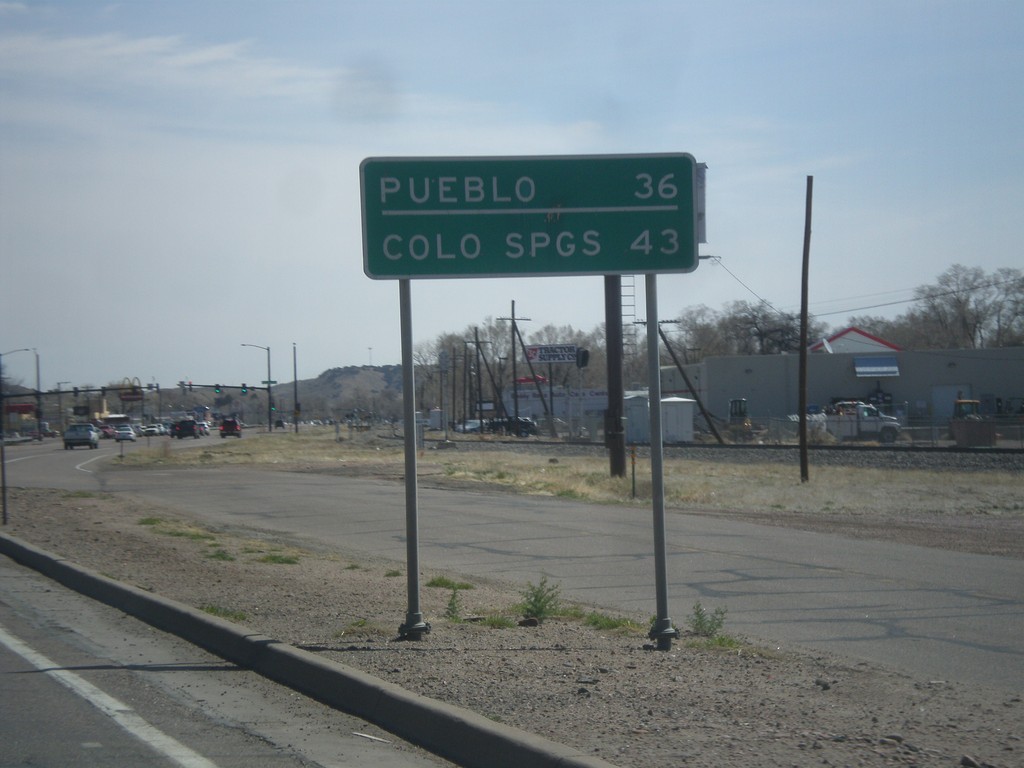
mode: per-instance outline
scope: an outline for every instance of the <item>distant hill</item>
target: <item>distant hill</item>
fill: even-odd
[[[302,419],[342,419],[351,413],[362,415],[373,413],[385,418],[397,418],[401,416],[402,393],[402,368],[398,365],[379,366],[350,366],[328,369],[314,379],[301,380],[297,382],[298,400],[301,405]],[[295,386],[291,384],[282,384],[273,388],[273,393],[279,409],[289,414],[292,410]]]

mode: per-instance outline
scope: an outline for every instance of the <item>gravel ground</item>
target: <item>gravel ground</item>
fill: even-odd
[[[352,552],[299,549],[291,542],[256,531],[208,530],[178,513],[123,497],[11,489],[9,506],[17,511],[6,532],[112,577],[192,605],[230,614],[247,626],[426,695],[469,708],[498,720],[582,749],[617,765],[770,766],[1024,766],[1024,690],[1011,696],[939,680],[917,680],[896,671],[793,648],[764,648],[754,639],[739,638],[737,647],[715,650],[684,638],[669,652],[651,651],[644,631],[592,629],[577,619],[552,619],[534,627],[492,628],[472,618],[502,614],[513,617],[523,594],[508,585],[472,579],[473,589],[453,590],[423,587],[423,611],[435,630],[421,642],[396,642],[395,624],[406,608],[403,563],[380,562]],[[999,554],[1023,558],[1020,518],[983,522],[971,516],[944,516],[940,525],[914,526],[922,510],[883,510],[846,528],[834,518],[822,528],[910,542],[986,551],[1011,538],[1018,542]],[[965,469],[1021,470],[1021,457],[1009,455],[986,467],[964,458]],[[704,460],[743,461],[748,454],[691,448]],[[816,524],[778,514],[758,522],[812,527]],[[904,452],[881,461],[938,461],[915,452]],[[877,461],[879,455],[847,457],[843,461]],[[752,510],[714,513],[753,516]],[[424,586],[436,574],[424,573]]]

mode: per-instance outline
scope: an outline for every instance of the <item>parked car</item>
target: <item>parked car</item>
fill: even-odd
[[[523,437],[537,435],[538,431],[536,423],[531,419],[527,417],[519,417],[518,420],[514,417],[491,419],[487,425],[487,430],[491,432],[507,434]]]
[[[23,437],[30,437],[33,439],[39,439],[41,434],[42,437],[58,437],[59,433],[55,430],[51,428],[47,422],[41,422],[39,425],[39,429],[36,429],[35,425],[26,430],[21,430],[20,433]]]
[[[201,432],[197,422],[193,419],[185,419],[180,421],[175,425],[174,436],[180,439],[187,437],[192,437],[197,439],[201,436]]]
[[[69,450],[79,446],[86,446],[92,449],[98,448],[100,436],[100,432],[94,425],[86,423],[72,424],[68,426],[64,433],[63,442],[65,450]]]
[[[136,442],[136,434],[132,426],[127,424],[119,424],[115,429],[115,440],[119,442],[128,441]]]
[[[226,418],[221,421],[219,429],[221,437],[234,436],[241,439],[242,433],[242,426],[238,420],[234,418]]]
[[[163,429],[162,425],[158,424],[152,424],[145,426],[142,430],[142,436],[159,436],[163,434]]]

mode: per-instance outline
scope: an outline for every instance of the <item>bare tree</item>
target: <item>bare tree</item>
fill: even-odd
[[[428,410],[436,406],[440,399],[440,374],[438,366],[438,357],[439,353],[438,342],[422,342],[415,345],[413,351],[413,362],[415,373],[416,395],[416,402],[417,408]]]
[[[988,336],[988,346],[1000,347],[1024,345],[1024,271],[1019,269],[1001,268],[995,272],[993,283],[993,311],[991,317],[991,326]]]
[[[919,286],[914,291],[920,318],[931,326],[938,348],[978,348],[984,346],[986,328],[993,313],[992,294],[990,282],[981,268],[955,264],[941,274],[934,285]]]
[[[701,361],[704,357],[728,355],[732,353],[733,349],[724,335],[720,321],[721,315],[703,304],[687,308],[678,313],[678,323],[673,326],[672,330],[666,330],[666,334],[671,338],[682,360],[687,363]]]
[[[1014,346],[1024,344],[1024,272],[1018,269],[1002,268],[988,275],[981,269],[956,264],[942,273],[934,284],[922,285],[915,289],[915,303],[904,313],[892,319],[866,316],[848,318],[848,322],[907,349],[940,349]]]
[[[800,342],[800,321],[798,315],[780,312],[766,302],[755,304],[744,301],[731,302],[719,319],[717,325],[720,337],[731,354],[763,355],[798,351]],[[817,338],[824,333],[825,324],[812,320],[808,338]]]

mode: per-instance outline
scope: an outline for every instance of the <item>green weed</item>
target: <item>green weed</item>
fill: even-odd
[[[441,588],[455,590],[470,590],[475,588],[473,584],[465,582],[457,582],[447,577],[440,576],[433,578],[425,584],[428,587]]]
[[[717,608],[709,614],[699,601],[693,606],[693,612],[687,621],[692,633],[700,637],[709,638],[716,638],[720,636],[725,619],[726,609],[721,607]]]
[[[556,585],[548,585],[547,576],[543,576],[537,585],[530,583],[522,593],[523,601],[521,608],[525,618],[534,618],[541,621],[554,615],[558,612],[560,604],[560,587]]]
[[[71,499],[93,498],[97,496],[95,492],[79,490],[80,491],[70,491],[64,494],[64,498]]]
[[[462,608],[459,596],[459,590],[453,587],[445,611],[445,617],[449,620],[455,622],[461,621],[461,616]]]
[[[225,608],[218,606],[208,604],[200,606],[200,610],[208,614],[231,621],[238,622],[243,622],[248,618],[244,612]]]
[[[277,554],[268,554],[258,559],[258,562],[273,564],[296,564],[300,561],[297,556]]]

